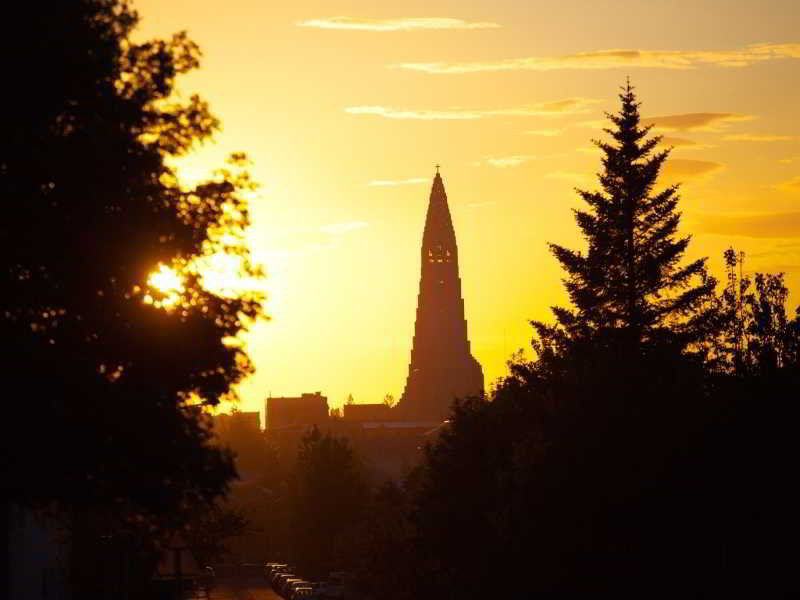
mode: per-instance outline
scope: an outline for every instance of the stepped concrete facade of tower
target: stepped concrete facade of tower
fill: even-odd
[[[453,399],[483,394],[484,380],[481,366],[472,355],[468,338],[459,273],[457,244],[442,177],[437,171],[431,190],[421,250],[421,274],[414,334],[408,375],[404,392],[396,408],[399,416],[407,420],[424,421],[440,421],[447,418]]]

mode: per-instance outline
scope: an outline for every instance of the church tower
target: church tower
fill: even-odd
[[[430,195],[421,249],[421,275],[414,334],[408,375],[404,392],[397,407],[400,418],[422,421],[440,421],[446,418],[453,399],[480,394],[484,388],[482,367],[471,354],[467,331],[458,265],[458,253],[455,235],[443,182],[437,168]]]

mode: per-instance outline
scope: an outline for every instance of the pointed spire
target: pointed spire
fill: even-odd
[[[431,251],[435,248],[443,248],[449,250],[454,254],[456,245],[455,234],[444,185],[438,166],[432,185],[423,236],[423,252]]]
[[[438,164],[432,184],[422,243],[421,276],[409,371],[403,395],[397,407],[398,414],[409,420],[439,422],[447,416],[452,399],[480,394],[483,390],[483,373],[480,365],[471,354],[464,309],[458,265],[458,250],[446,192]]]

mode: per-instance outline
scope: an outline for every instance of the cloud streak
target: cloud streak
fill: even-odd
[[[800,175],[786,181],[780,183],[775,186],[779,190],[787,192],[796,193],[800,192]]]
[[[561,135],[564,131],[561,129],[552,128],[550,129],[541,129],[524,131],[523,134],[528,135],[540,136],[545,137],[553,137]]]
[[[714,161],[686,159],[668,159],[664,164],[662,172],[665,179],[672,181],[687,179],[695,179],[709,176],[723,169],[725,165]]]
[[[700,233],[761,238],[791,238],[800,236],[800,212],[785,212],[783,213],[772,213],[741,215],[711,214],[697,214],[691,215],[697,222],[694,229]]]
[[[516,156],[500,157],[490,157],[485,160],[491,167],[502,168],[515,167],[531,161],[535,159],[535,156],[529,155],[514,155]]]
[[[405,185],[426,183],[429,180],[425,178],[407,178],[409,179],[395,180],[375,180],[371,181],[366,185],[373,186],[392,186]]]
[[[344,108],[345,112],[356,115],[371,115],[394,119],[431,120],[475,120],[484,118],[501,116],[522,117],[536,116],[541,117],[553,117],[587,112],[588,106],[598,101],[587,98],[570,98],[562,100],[528,105],[519,107],[492,109],[468,109],[456,108],[440,110],[421,110],[389,107],[383,106],[357,106]]]
[[[653,125],[657,130],[676,131],[718,131],[731,123],[752,120],[756,118],[755,116],[732,113],[712,113],[690,113],[642,118],[642,125]]]
[[[626,49],[612,49],[578,53],[555,57],[528,57],[490,61],[403,63],[395,66],[399,68],[437,74],[456,74],[482,72],[527,70],[531,71],[574,70],[590,70],[624,68],[654,68],[680,70],[695,69],[703,66],[744,67],[766,61],[791,58],[800,58],[800,43],[783,44],[758,44],[732,50],[705,50],[673,51]]]
[[[491,22],[471,22],[453,18],[431,17],[422,17],[391,19],[372,19],[341,16],[318,19],[314,19],[298,22],[298,26],[324,29],[386,32],[420,30],[466,30],[500,28],[499,24]]]
[[[736,141],[766,142],[781,141],[785,141],[794,139],[792,136],[778,135],[750,134],[745,133],[741,134],[728,135],[723,138],[723,140]]]
[[[715,146],[708,144],[702,144],[694,140],[679,137],[663,136],[660,142],[660,146],[667,147],[683,148],[691,150],[697,150],[711,148]]]

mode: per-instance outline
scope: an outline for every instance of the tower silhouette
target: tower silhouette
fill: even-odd
[[[396,409],[403,418],[424,421],[437,421],[445,419],[454,398],[475,395],[483,393],[483,374],[481,366],[471,354],[467,331],[458,265],[458,253],[456,239],[443,182],[438,167],[431,190],[421,249],[421,274],[413,342],[406,387]]]

